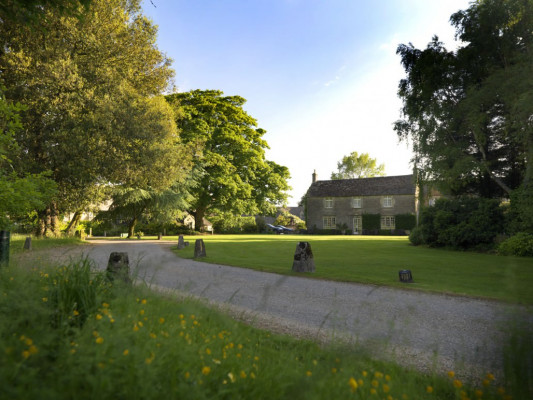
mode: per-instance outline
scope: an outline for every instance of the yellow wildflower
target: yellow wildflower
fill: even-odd
[[[462,382],[460,380],[456,379],[455,379],[453,383],[454,387],[458,389],[462,387]]]
[[[376,395],[377,393],[376,389],[372,388],[371,388],[370,392],[372,395]]]
[[[482,391],[478,389],[478,390],[475,391],[475,396],[479,398],[481,398],[483,395],[483,391]]]
[[[108,308],[109,306],[109,304],[105,302],[103,302],[102,305],[104,308]]]
[[[202,369],[202,374],[207,376],[211,371],[211,368],[208,366],[204,366]]]
[[[229,377],[231,382],[233,383],[237,380],[236,379],[231,371],[229,374],[228,372],[228,377]]]
[[[27,359],[30,355],[30,352],[26,350],[22,352],[22,354],[23,358]]]
[[[147,303],[147,301],[148,300],[144,299],[141,301],[141,305],[142,303],[143,305]]]
[[[160,319],[159,317],[159,323],[162,324],[165,322],[165,318],[161,317]]]
[[[434,390],[432,386],[427,386],[426,388],[426,392],[430,394],[433,393],[433,389]]]
[[[125,356],[129,355],[129,351],[130,350],[126,349],[123,351],[123,355]]]
[[[454,371],[449,371],[448,373],[448,377],[451,378],[453,378],[455,375]]]
[[[133,329],[135,332],[139,330],[139,328],[137,324],[135,324],[133,328]]]
[[[92,331],[94,332],[92,333],[94,337],[98,337],[99,335],[100,334],[96,331]]]
[[[484,379],[482,383],[484,387],[485,386],[489,386],[490,385],[490,381],[488,379]]]
[[[102,315],[98,314],[96,316],[96,320],[101,320],[102,319]]]
[[[25,341],[24,341],[27,346],[31,346],[33,343],[32,339],[28,338],[26,338]]]
[[[208,348],[207,347],[205,351],[207,355],[210,355],[211,354],[211,350]]]
[[[48,298],[47,297],[43,297],[42,300],[43,302],[47,302],[48,300]]]
[[[28,350],[30,354],[36,354],[38,352],[38,348],[36,346],[32,345],[33,346],[30,346]]]
[[[352,392],[356,392],[355,391],[358,387],[359,386],[355,379],[352,377],[351,377],[348,382],[348,383],[350,387]]]
[[[494,381],[495,380],[495,376],[491,373],[488,373],[486,376],[487,379],[491,381]]]
[[[310,377],[311,375],[312,377],[312,372],[310,371],[306,371],[306,375]]]
[[[73,312],[74,317],[75,316],[76,316],[80,315],[79,311],[75,310]]]
[[[384,393],[388,393],[390,391],[390,387],[386,384],[383,384],[382,388]]]
[[[362,374],[365,378],[367,375],[367,371],[363,371]]]
[[[359,385],[359,386],[363,386],[364,385],[364,381],[362,379],[358,379],[358,381],[357,381]]]
[[[374,376],[378,379],[379,379],[383,378],[383,374],[380,372],[375,372]]]
[[[97,337],[99,338],[96,338],[95,342],[98,344],[102,344],[104,341],[105,340],[101,337]]]
[[[334,375],[337,371],[337,368],[332,368],[331,370]]]
[[[246,372],[241,370],[240,375],[241,378],[244,379],[247,377],[247,374],[245,373]]]
[[[143,309],[139,311],[140,316],[141,315],[144,315],[145,311]]]
[[[255,375],[254,372],[251,372],[250,375],[251,378],[254,379],[257,377]]]
[[[390,375],[385,375],[385,377],[386,381],[390,381],[391,379]]]
[[[372,386],[376,388],[379,386],[379,382],[376,380],[372,380],[371,383]]]

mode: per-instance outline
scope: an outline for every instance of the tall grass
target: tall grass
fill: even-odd
[[[156,295],[144,286],[129,286],[117,281],[110,285],[101,273],[92,271],[86,259],[56,268],[25,270],[12,267],[0,270],[0,384],[2,398],[47,399],[158,399],[162,398],[219,399],[316,399],[346,398],[363,399],[463,399],[467,398],[505,399],[514,393],[531,394],[517,391],[517,386],[524,385],[524,378],[519,376],[514,380],[506,377],[513,386],[499,387],[491,374],[480,378],[478,385],[468,386],[451,373],[448,377],[422,375],[390,363],[376,362],[367,357],[363,349],[331,346],[322,347],[313,342],[276,335],[244,325],[193,300],[180,300],[171,296]]]

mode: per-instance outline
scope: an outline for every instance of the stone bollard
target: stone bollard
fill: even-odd
[[[31,237],[26,237],[25,242],[23,248],[23,250],[31,250],[32,248],[32,241]]]
[[[185,247],[183,235],[179,235],[178,242],[177,250],[178,249],[183,249]]]
[[[129,262],[128,253],[124,252],[112,252],[110,255],[106,271],[107,278],[111,281],[113,281],[117,278],[122,280],[127,283],[131,283],[131,279],[129,276]]]
[[[314,259],[310,244],[309,242],[299,242],[295,249],[294,259],[292,267],[292,271],[299,272],[315,272],[315,266]]]
[[[197,239],[195,243],[194,258],[206,257],[206,251],[203,239]]]
[[[9,262],[10,242],[10,231],[0,231],[0,266],[8,266]]]
[[[161,231],[158,236],[158,240],[162,240],[163,233],[162,235]]]

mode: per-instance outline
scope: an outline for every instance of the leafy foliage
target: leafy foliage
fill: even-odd
[[[347,179],[365,178],[379,176],[384,176],[384,164],[377,165],[377,160],[369,157],[368,153],[363,153],[360,155],[356,152],[351,152],[348,156],[344,156],[341,161],[337,163],[338,172],[334,172],[330,175],[332,180]]]
[[[255,220],[254,216],[242,216],[234,215],[229,212],[224,212],[209,216],[209,219],[213,226],[215,233],[258,233],[258,227]]]
[[[47,226],[47,220],[55,221],[61,212],[82,210],[101,201],[105,193],[102,189],[109,184],[161,191],[169,187],[183,171],[186,154],[180,143],[174,120],[174,114],[160,93],[172,87],[173,72],[170,68],[170,60],[155,46],[156,28],[141,12],[140,2],[136,0],[93,0],[87,8],[78,7],[82,17],[54,6],[61,2],[45,1],[40,9],[43,15],[38,29],[14,19],[4,20],[0,27],[2,82],[5,86],[5,99],[23,104],[26,110],[20,115],[23,128],[15,134],[15,139],[21,150],[13,160],[13,168],[19,175],[36,174],[49,170],[58,187],[58,194],[49,202],[46,212],[41,213],[43,224],[41,233],[57,229],[57,223]],[[41,3],[32,1],[31,6]],[[65,2],[68,7],[75,3]]]
[[[269,148],[263,137],[266,131],[257,127],[257,121],[247,114],[243,108],[246,100],[239,96],[223,96],[223,92],[215,90],[197,90],[189,92],[167,95],[167,100],[176,110],[178,127],[181,131],[182,140],[195,149],[195,169],[199,170],[201,176],[196,187],[191,190],[194,199],[191,203],[190,213],[195,216],[195,229],[201,230],[204,217],[208,211],[213,212],[228,211],[236,215],[247,214],[269,213],[286,200],[286,192],[289,188],[287,181],[289,173],[287,168],[265,159],[265,149]]]
[[[374,214],[366,213],[362,215],[362,225],[365,230],[379,230],[381,226],[381,218],[380,214]]]
[[[398,92],[403,101],[403,119],[396,122],[395,129],[401,138],[412,140],[415,153],[413,161],[422,179],[439,183],[440,187],[454,194],[475,193],[485,197],[507,196],[515,189],[530,182],[533,176],[533,128],[531,113],[533,106],[533,62],[531,48],[533,41],[531,30],[533,23],[533,2],[529,0],[485,0],[471,3],[469,9],[452,14],[451,21],[462,44],[456,52],[448,51],[435,35],[425,50],[416,49],[412,44],[399,46],[397,52],[400,56],[407,76],[400,83]]]
[[[452,199],[438,199],[434,206],[423,208],[421,215],[419,228],[414,231],[411,236],[413,244],[425,244],[435,247],[450,247],[460,249],[476,248],[481,246],[488,247],[492,246],[496,236],[502,232],[504,227],[504,218],[503,211],[497,200],[472,197],[461,197]]]
[[[397,229],[408,230],[412,230],[416,225],[416,217],[414,214],[410,214],[406,213],[408,214],[399,214],[395,216],[395,228]]]
[[[526,232],[521,232],[507,239],[500,244],[498,248],[498,252],[503,255],[507,255],[526,256],[533,257],[533,234],[525,233]]]

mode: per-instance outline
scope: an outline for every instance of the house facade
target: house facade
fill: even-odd
[[[354,234],[361,234],[370,229],[391,230],[397,229],[397,218],[401,215],[404,221],[406,216],[412,215],[414,222],[418,213],[418,192],[414,175],[409,175],[340,180],[327,180],[321,181],[316,179],[316,173],[313,173],[313,181],[306,195],[306,222],[308,230],[312,231],[321,230],[345,230]],[[364,222],[372,220],[372,227],[364,227]]]

